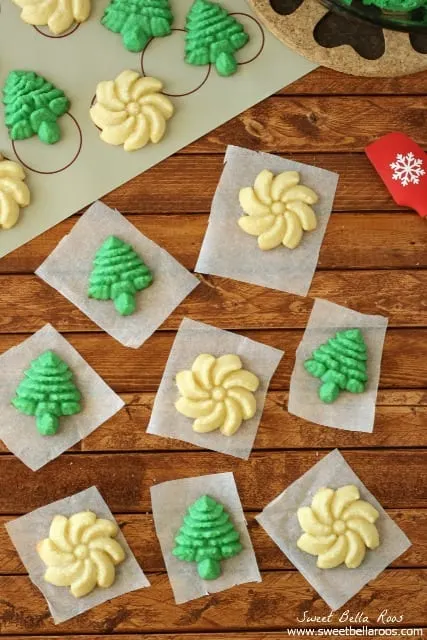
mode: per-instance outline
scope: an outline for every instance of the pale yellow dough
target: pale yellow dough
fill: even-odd
[[[317,226],[316,216],[311,206],[318,201],[318,196],[312,189],[300,184],[300,174],[295,171],[287,171],[275,176],[271,171],[264,169],[257,177],[253,187],[247,187],[240,190],[239,197],[240,204],[246,215],[242,216],[238,221],[239,225],[246,233],[258,237],[258,244],[261,250],[271,250],[282,244],[290,249],[295,249],[301,242],[304,231],[314,231]]]
[[[374,524],[379,516],[378,511],[366,501],[360,499],[360,493],[355,485],[345,485],[336,490],[325,488],[319,489],[313,498],[311,507],[305,506],[298,509],[297,514],[300,525],[304,532],[298,540],[297,545],[301,550],[318,557],[317,566],[322,569],[331,569],[345,563],[348,568],[358,568],[365,558],[366,548],[374,550],[380,545],[378,530]]]
[[[126,151],[132,151],[142,148],[149,142],[156,143],[160,142],[166,133],[166,123],[172,116],[174,112],[173,104],[167,96],[161,93],[163,86],[160,80],[150,77],[142,77],[139,73],[129,70],[124,70],[115,80],[99,82],[96,92],[96,103],[90,108],[90,116],[95,125],[101,129],[100,137],[105,142],[112,145],[123,145]]]
[[[21,15],[21,19],[28,24],[36,26],[48,26],[51,32],[55,35],[59,35],[65,32],[75,23],[81,23],[87,20],[90,14],[91,8],[91,0],[14,0],[12,1],[22,9]]]
[[[30,192],[28,187],[25,183],[25,174],[23,168],[16,162],[4,159],[0,153],[0,228],[9,229],[15,225],[18,219],[21,207],[29,206],[30,200]]]
[[[50,526],[49,537],[37,543],[37,551],[44,564],[48,567],[44,576],[45,581],[55,586],[70,587],[71,594],[77,598],[86,596],[97,586],[104,588],[111,587],[115,579],[115,567],[125,559],[125,552],[119,543],[113,539],[118,533],[119,529],[115,522],[104,519],[98,519],[94,512],[87,511],[74,514],[70,518],[60,515],[54,517]]]
[[[252,373],[244,369],[241,360],[237,355],[229,354],[217,358],[209,354],[200,354],[193,363],[191,370],[180,371],[175,378],[181,396],[175,404],[177,411],[189,418],[194,418],[193,430],[199,433],[206,433],[219,429],[224,436],[231,436],[237,432],[243,421],[252,418],[256,412],[256,400],[253,394],[259,386],[259,379]]]

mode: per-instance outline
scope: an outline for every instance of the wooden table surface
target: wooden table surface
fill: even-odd
[[[329,609],[253,519],[258,511],[333,448],[339,447],[347,461],[413,542],[413,546],[342,609],[368,616],[372,627],[383,626],[377,619],[382,610],[401,618],[395,627],[427,627],[427,497],[426,492],[427,366],[427,222],[411,212],[398,210],[362,151],[375,137],[400,129],[427,147],[427,74],[388,80],[352,78],[322,68],[229,122],[103,199],[124,213],[135,226],[167,250],[188,268],[193,270],[207,223],[211,200],[221,172],[225,147],[229,143],[282,154],[341,174],[334,211],[327,230],[309,299],[211,276],[199,276],[201,284],[140,350],[126,349],[103,332],[68,301],[32,273],[77,220],[72,217],[0,261],[0,353],[17,344],[50,321],[124,400],[128,406],[70,451],[34,474],[0,444],[0,523],[96,484],[115,515],[153,587],[119,597],[59,626],[54,626],[43,597],[29,580],[4,528],[0,526],[0,636],[108,638],[166,640],[278,640],[286,637],[306,610],[317,616],[329,613]],[[235,331],[287,351],[272,381],[254,450],[248,462],[196,448],[189,444],[145,435],[153,400],[177,327],[184,315]],[[164,480],[233,470],[263,577],[262,583],[244,585],[180,606],[175,605],[152,522],[149,487]],[[287,392],[295,353],[316,296],[365,312],[388,315],[389,324],[384,351],[374,434],[353,433],[317,426],[287,414]],[[335,617],[333,626],[345,625]]]

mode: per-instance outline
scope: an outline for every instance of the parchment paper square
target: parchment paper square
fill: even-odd
[[[228,472],[165,482],[151,487],[152,508],[155,527],[176,603],[181,604],[197,598],[222,591],[231,587],[249,582],[261,582],[261,577],[235,482],[233,473]],[[218,579],[205,581],[199,577],[196,564],[182,561],[172,555],[174,540],[189,506],[202,495],[208,495],[222,504],[229,514],[234,525],[240,534],[240,539],[243,549],[237,556],[221,561],[222,574]]]
[[[366,315],[324,300],[316,299],[302,340],[297,350],[295,363],[290,383],[288,409],[290,413],[324,426],[362,432],[372,432],[374,424],[377,392],[379,383],[383,348],[388,322],[388,318],[378,315]],[[312,351],[335,335],[338,330],[357,328],[362,330],[368,353],[368,381],[365,392],[361,394],[354,394],[343,391],[334,403],[326,404],[321,401],[318,395],[320,380],[310,375],[303,366],[304,361],[311,357]]]
[[[123,215],[100,202],[96,202],[90,207],[37,270],[36,274],[61,293],[104,330],[127,347],[139,348],[167,318],[172,312],[199,283],[198,279],[188,271],[167,252],[137,230]],[[153,274],[153,282],[148,288],[136,294],[137,309],[132,315],[125,317],[119,315],[115,309],[112,301],[101,301],[88,298],[87,292],[89,278],[96,252],[109,235],[115,235],[120,239],[129,243],[142,258]]]
[[[261,514],[256,517],[257,521],[328,605],[333,610],[338,609],[361,590],[367,583],[375,578],[392,562],[411,546],[411,542],[402,531],[387,514],[379,503],[353,471],[339,451],[335,449],[297,480],[265,507]],[[338,488],[348,484],[354,484],[359,488],[361,499],[368,501],[379,511],[380,515],[376,523],[380,539],[380,546],[374,551],[368,550],[362,564],[356,569],[349,569],[344,565],[331,569],[323,570],[316,567],[317,558],[301,551],[295,544],[302,533],[296,514],[299,507],[309,506],[315,493],[322,487]]]
[[[262,153],[234,146],[228,146],[225,156],[223,172],[213,200],[209,222],[195,270],[200,273],[211,274],[225,277],[303,296],[308,293],[316,267],[321,246],[332,208],[339,175],[331,172],[266,153]],[[268,169],[277,174],[284,171],[295,170],[301,173],[301,183],[315,190],[319,195],[319,202],[314,207],[318,223],[316,231],[305,233],[301,244],[294,251],[281,246],[268,252],[259,249],[256,238],[245,233],[238,225],[238,219],[244,214],[239,203],[239,190],[244,187],[253,186],[256,177],[264,169]]]
[[[134,555],[121,532],[115,538],[121,545],[125,551],[126,557],[122,563],[116,566],[116,577],[112,586],[108,589],[96,588],[89,594],[82,598],[75,598],[70,592],[68,587],[56,587],[44,581],[43,577],[46,569],[36,550],[37,543],[48,536],[51,522],[55,515],[62,515],[69,517],[75,513],[88,510],[92,511],[100,518],[115,520],[113,515],[96,487],[92,486],[86,490],[47,505],[9,522],[5,525],[9,535],[33,583],[43,594],[47,602],[49,609],[56,624],[66,621],[102,603],[124,594],[151,585],[138,564]]]
[[[180,326],[171,350],[161,382],[156,395],[147,433],[178,439],[198,446],[244,459],[248,459],[254,443],[262,414],[269,383],[285,352],[252,340],[243,336],[219,329],[210,325],[184,318]],[[257,412],[252,419],[244,421],[239,429],[233,436],[227,437],[217,430],[210,433],[200,434],[193,431],[192,426],[193,420],[185,417],[176,410],[174,406],[179,394],[175,381],[176,375],[180,370],[190,369],[194,360],[202,353],[208,353],[217,357],[227,354],[236,354],[241,358],[243,367],[256,375],[260,381],[259,389],[254,393],[257,404]]]
[[[34,471],[42,467],[88,435],[123,407],[124,403],[69,343],[48,323],[29,338],[0,356],[0,437],[8,448],[13,453]],[[72,371],[74,381],[82,395],[82,411],[78,414],[61,417],[59,431],[53,436],[43,436],[38,433],[34,416],[22,415],[11,403],[19,384],[24,377],[24,371],[28,369],[32,360],[40,356],[45,350],[52,350],[65,361]]]

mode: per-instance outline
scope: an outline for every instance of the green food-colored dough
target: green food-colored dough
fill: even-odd
[[[106,28],[115,33],[120,33],[126,49],[132,52],[141,52],[152,37],[163,37],[170,34],[173,17],[168,0],[112,0],[106,8],[101,22]]]
[[[12,403],[19,412],[27,415],[36,417],[36,425],[39,432],[42,436],[53,435],[59,430],[59,417],[73,415],[81,412],[81,394],[72,380],[73,375],[67,364],[52,351],[46,351],[36,359],[32,361],[29,369],[24,372],[25,377],[19,385]]]
[[[234,54],[248,42],[249,38],[242,25],[221,6],[208,0],[195,0],[187,16],[186,25],[186,51],[185,60],[190,64],[197,66],[201,65],[214,64],[220,76],[229,76],[235,73],[237,69],[237,64]]]
[[[243,547],[240,542],[240,534],[235,528],[223,506],[210,497],[204,494],[188,508],[182,525],[175,538],[175,547],[171,553],[179,559],[188,562],[196,562],[199,575],[203,580],[213,580],[221,576],[221,560],[232,557],[240,553]]]
[[[5,106],[5,123],[9,131],[9,135],[12,140],[23,140],[37,134],[40,140],[47,144],[54,144],[60,139],[61,135],[57,119],[68,111],[71,104],[62,91],[56,88],[44,78],[31,71],[18,71],[10,71],[3,89],[3,102]]]
[[[374,5],[378,7],[384,11],[393,12],[409,12],[419,8],[427,6],[427,0],[363,0],[363,4],[368,5]]]
[[[145,289],[152,283],[153,277],[150,270],[131,246],[114,236],[109,236],[97,252],[95,257],[93,269],[89,281],[88,297],[100,300],[113,300],[116,309],[120,315],[125,316],[131,315],[136,309],[135,293]]]
[[[362,0],[363,4],[367,6],[372,5],[376,6],[385,12],[391,12],[408,13],[422,7],[427,8],[427,0]],[[344,0],[346,5],[352,5],[352,0]]]
[[[337,399],[341,391],[345,390],[352,393],[364,393],[368,379],[367,372],[367,350],[362,333],[358,328],[337,332],[335,336],[322,345],[312,353],[312,358],[304,362],[305,369],[313,376],[321,379],[323,384],[319,387],[319,397],[325,403],[332,403]]]

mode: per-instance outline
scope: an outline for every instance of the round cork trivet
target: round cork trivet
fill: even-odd
[[[384,37],[384,53],[376,59],[368,59],[364,57],[347,44],[329,48],[318,43],[313,34],[318,24],[330,11],[317,0],[304,0],[296,10],[287,15],[282,15],[274,11],[269,0],[249,0],[260,21],[277,37],[289,47],[306,58],[321,65],[352,75],[378,77],[395,77],[419,72],[427,69],[427,53],[420,53],[414,50],[407,33],[382,29]],[[362,38],[365,48],[369,45],[369,30],[381,29],[364,21],[358,21],[367,31],[368,35]],[[356,28],[346,41],[350,42],[354,34],[361,31]],[[341,20],[334,14],[330,12],[332,27],[334,19]],[[350,26],[354,18],[343,18]],[[327,34],[323,33],[323,41],[328,44]],[[341,39],[343,29],[338,29]]]

